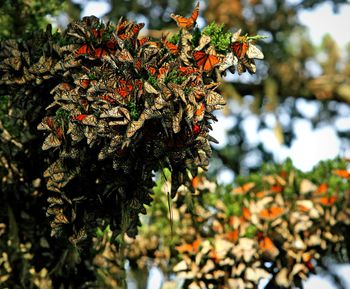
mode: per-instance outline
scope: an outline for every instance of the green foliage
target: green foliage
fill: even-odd
[[[218,51],[226,51],[228,47],[231,42],[232,33],[228,32],[225,32],[224,24],[219,25],[213,22],[204,28],[202,33],[211,37],[211,44],[213,44]]]

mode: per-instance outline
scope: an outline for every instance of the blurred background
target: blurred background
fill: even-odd
[[[257,62],[257,74],[253,76],[248,74],[240,75],[227,73],[225,83],[220,89],[225,96],[228,104],[222,112],[217,114],[218,122],[213,125],[213,136],[220,142],[214,146],[214,153],[209,169],[209,176],[215,177],[220,184],[230,183],[238,175],[246,175],[251,172],[258,172],[262,163],[281,162],[290,156],[297,168],[308,171],[321,160],[333,158],[337,156],[350,157],[350,35],[347,30],[350,20],[350,6],[347,0],[292,0],[288,1],[282,0],[208,0],[200,2],[200,16],[197,22],[200,28],[214,21],[224,25],[227,29],[233,32],[240,28],[243,33],[263,35],[269,37],[255,44],[264,51],[265,59]],[[43,28],[48,23],[53,23],[54,28],[59,29],[66,26],[71,20],[90,15],[101,17],[106,21],[117,21],[122,16],[147,24],[140,34],[159,38],[164,33],[171,33],[175,28],[175,22],[168,16],[173,13],[189,16],[195,3],[188,0],[119,0],[99,1],[77,0],[64,1],[52,0],[45,1],[45,6],[40,0],[24,1],[16,0],[12,1],[2,0],[0,4],[0,37],[5,38],[23,35],[26,30]],[[336,276],[340,275],[347,280],[344,284],[350,288],[350,267],[344,264],[331,266],[333,272],[323,270],[323,277],[312,277],[305,284],[305,288],[335,288],[333,284]],[[162,280],[153,268],[148,288],[157,288]],[[14,8],[13,2],[23,6],[20,10]],[[130,276],[130,289],[133,283]]]

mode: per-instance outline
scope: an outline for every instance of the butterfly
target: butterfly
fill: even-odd
[[[100,47],[96,49],[95,49],[93,53],[96,58],[100,59],[104,56],[108,54],[108,52],[104,49]]]
[[[232,193],[236,195],[240,195],[244,194],[248,192],[253,188],[255,187],[255,183],[253,182],[250,182],[246,183],[242,186],[236,188],[232,190]]]
[[[273,242],[269,237],[266,236],[262,238],[261,239],[259,242],[259,246],[264,256],[272,260],[278,256],[279,254],[279,249],[275,246]]]
[[[267,221],[271,221],[274,220],[283,214],[284,214],[285,210],[284,208],[276,207],[278,206],[273,206],[273,207],[260,211],[259,216],[263,219]]]
[[[249,46],[249,45],[248,41],[244,40],[240,40],[242,41],[236,41],[232,43],[231,44],[230,46],[235,56],[239,59],[243,58],[246,54],[248,50]]]
[[[211,54],[207,54],[206,52],[200,51],[194,51],[193,53],[193,57],[196,62],[197,67],[202,68],[206,72],[210,72],[214,67],[220,63],[220,62],[219,58],[215,55]]]
[[[176,250],[180,253],[182,254],[183,253],[195,254],[198,253],[200,245],[201,245],[202,241],[201,239],[197,239],[191,244],[185,244],[178,246],[176,246]]]
[[[349,179],[350,181],[350,172],[346,170],[333,170],[333,173],[336,175],[340,176],[342,178]]]
[[[246,58],[242,58],[238,60],[237,69],[239,75],[243,73],[248,70],[249,73],[252,74],[256,73],[256,68],[255,63],[253,59]]]
[[[195,73],[199,71],[197,68],[189,66],[180,66],[178,69],[180,73],[184,75],[184,76],[188,76]]]
[[[161,40],[163,44],[170,52],[170,53],[175,55],[179,53],[179,49],[178,45],[172,43],[166,40],[165,37],[162,37]]]
[[[194,28],[195,24],[199,14],[199,3],[198,1],[190,17],[188,18],[184,17],[180,15],[171,14],[170,17],[175,20],[179,28],[184,28],[188,30],[190,30]]]
[[[75,55],[75,56],[84,55],[91,53],[92,50],[91,49],[88,44],[83,44],[81,47],[76,50]]]
[[[129,82],[124,79],[120,79],[118,82],[118,86],[116,90],[120,96],[121,95],[124,99],[125,98],[131,93],[133,89],[133,85]]]

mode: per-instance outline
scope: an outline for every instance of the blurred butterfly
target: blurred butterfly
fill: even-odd
[[[343,178],[348,179],[350,180],[350,172],[346,170],[342,170],[338,169],[340,170],[333,170],[333,174],[337,175]]]
[[[95,49],[93,53],[93,54],[96,58],[100,59],[104,56],[108,54],[107,50],[104,49],[100,47],[96,49]]]
[[[265,236],[259,242],[259,246],[264,256],[270,259],[270,260],[274,260],[278,255],[279,253],[279,249],[275,246],[273,242],[269,237]]]
[[[285,209],[284,208],[276,207],[278,206],[273,206],[273,207],[260,211],[259,216],[263,219],[267,221],[271,221],[274,220],[279,217],[285,213]]]
[[[249,73],[252,74],[256,73],[256,68],[255,63],[253,59],[246,58],[242,58],[238,60],[237,69],[239,75],[247,71],[247,69]]]
[[[194,254],[198,253],[200,245],[201,245],[202,241],[201,239],[198,239],[193,242],[194,243],[189,244],[185,244],[178,246],[175,247],[178,252],[182,254],[185,253]]]
[[[206,52],[200,51],[194,51],[193,53],[193,57],[196,62],[197,67],[201,68],[206,72],[210,72],[214,67],[220,63],[220,62],[219,58],[215,55],[211,54],[207,54]]]
[[[246,183],[242,186],[236,188],[232,190],[232,193],[235,194],[240,195],[245,194],[251,190],[251,189],[255,187],[255,183],[253,182],[250,182]]]
[[[190,30],[194,28],[195,24],[199,14],[199,3],[198,1],[194,9],[194,10],[189,18],[184,17],[180,15],[171,14],[170,17],[175,20],[179,28],[184,28],[188,30]]]

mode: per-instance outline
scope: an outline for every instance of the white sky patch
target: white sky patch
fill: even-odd
[[[299,12],[299,18],[302,24],[306,25],[308,27],[310,36],[313,42],[318,45],[321,43],[322,39],[325,34],[330,34],[340,47],[345,47],[346,44],[350,42],[350,35],[346,28],[350,23],[350,5],[340,5],[339,14],[334,14],[332,9],[332,5],[328,2],[317,6],[317,9],[306,10]]]
[[[290,151],[290,156],[293,160],[293,164],[298,168],[304,171],[308,171],[312,169],[320,160],[332,159],[339,155],[341,143],[339,139],[336,134],[335,130],[331,126],[328,126],[311,131],[309,130],[304,132],[300,132],[297,137],[292,143]]]
[[[212,122],[212,126],[213,130],[209,134],[216,139],[219,143],[219,144],[212,143],[212,145],[216,147],[216,148],[220,148],[224,147],[227,143],[228,142],[227,137],[227,131],[230,129],[235,125],[236,121],[234,117],[225,117],[222,112],[219,112],[214,115],[217,117],[218,121],[216,122]]]
[[[111,8],[109,4],[109,3],[102,1],[91,1],[87,2],[81,14],[81,18],[82,17],[93,15],[97,17],[102,17],[107,13],[109,12]]]

